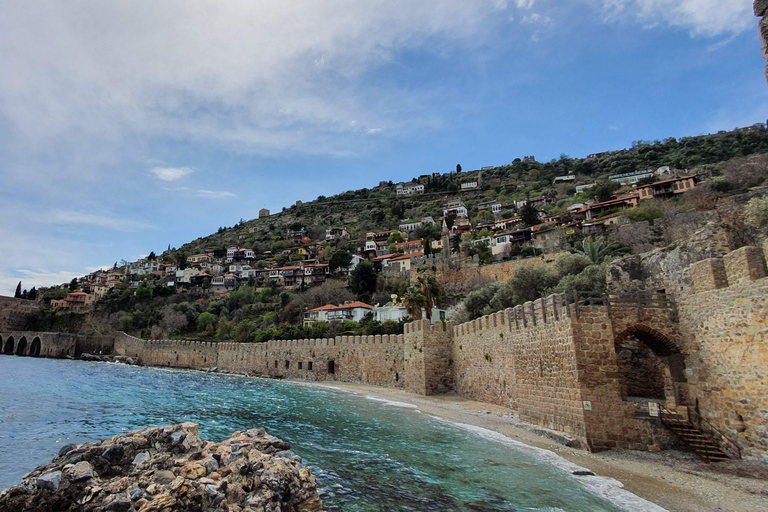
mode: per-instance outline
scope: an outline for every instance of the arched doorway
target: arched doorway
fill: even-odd
[[[18,345],[16,349],[16,355],[21,356],[25,356],[26,354],[27,344],[27,340],[25,336],[22,336],[19,341]]]
[[[684,402],[686,398],[683,390],[686,382],[684,357],[676,343],[660,332],[643,325],[636,325],[620,333],[615,339],[615,346],[620,377],[622,384],[621,389],[622,399],[632,401],[656,401],[671,407]]]
[[[14,353],[14,340],[13,336],[9,336],[5,342],[3,352],[8,355],[13,355]]]
[[[41,341],[39,337],[35,337],[32,342],[30,348],[29,355],[32,357],[39,357],[41,350]]]

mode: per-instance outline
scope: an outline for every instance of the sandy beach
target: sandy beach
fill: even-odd
[[[336,382],[318,382],[309,384],[377,399],[410,404],[423,413],[455,423],[487,430],[502,435],[507,439],[538,449],[547,450],[578,466],[588,469],[597,475],[618,480],[626,490],[671,512],[692,512],[715,511],[738,512],[765,512],[768,508],[768,466],[745,461],[705,464],[695,454],[673,450],[655,453],[616,450],[594,453],[567,447],[553,440],[530,431],[518,422],[515,411],[502,407],[464,399],[454,394],[424,397],[407,393],[402,390]],[[308,384],[305,380],[296,383]]]

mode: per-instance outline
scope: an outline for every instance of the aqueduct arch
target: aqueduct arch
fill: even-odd
[[[24,336],[22,336],[19,341],[15,352],[16,355],[23,356],[28,355],[26,354],[27,344],[27,338]]]
[[[6,340],[4,344],[3,353],[9,355],[13,355],[14,353],[14,340],[13,336],[9,336]]]

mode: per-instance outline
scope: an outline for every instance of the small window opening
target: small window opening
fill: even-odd
[[[312,371],[313,369],[313,362],[308,362],[307,365],[307,370]]]
[[[298,369],[301,370],[302,370],[303,364],[302,362],[298,362]]]
[[[291,361],[287,360],[285,362],[285,369],[289,369],[290,367],[290,362]]]

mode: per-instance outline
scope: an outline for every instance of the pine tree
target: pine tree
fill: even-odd
[[[20,281],[17,286],[14,297],[17,298],[21,298],[22,294],[22,285],[21,281]]]
[[[29,300],[36,300],[37,296],[37,292],[36,287],[33,286],[33,287],[29,292],[28,296]]]

